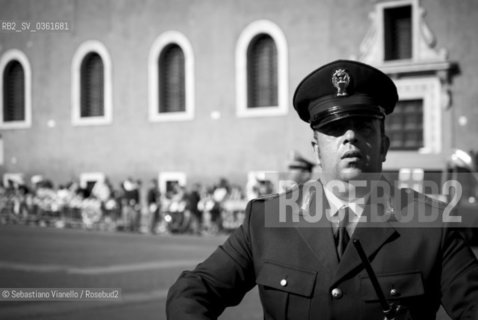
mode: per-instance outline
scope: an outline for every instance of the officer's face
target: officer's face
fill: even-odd
[[[368,179],[371,177],[363,173],[379,173],[382,169],[382,163],[385,159],[389,144],[389,140],[381,131],[381,125],[380,120],[371,118],[350,117],[330,123],[316,131],[313,144],[322,170],[322,178],[325,183],[334,180],[346,181]]]

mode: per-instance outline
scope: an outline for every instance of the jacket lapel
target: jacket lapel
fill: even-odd
[[[329,270],[332,276],[338,265],[338,261],[335,244],[334,237],[332,230],[331,224],[326,216],[326,213],[329,206],[325,196],[323,192],[322,185],[318,183],[319,188],[305,196],[304,194],[304,201],[301,207],[301,212],[298,213],[301,220],[301,223],[296,226],[296,230],[306,245],[318,262]],[[317,222],[308,222],[307,219],[312,216],[315,217],[320,217]]]
[[[358,268],[363,268],[360,258],[351,242],[349,244],[340,262],[338,260],[333,232],[331,224],[326,215],[329,205],[327,201],[320,182],[316,182],[320,186],[308,195],[301,194],[302,210],[298,213],[301,222],[295,228],[299,235],[306,245],[307,249],[311,251],[319,264],[327,269],[333,278],[332,285],[340,281],[350,273],[354,271]],[[388,222],[393,221],[394,217],[393,212],[398,212],[402,209],[402,204],[396,194],[402,192],[391,187],[391,192],[388,204],[390,208],[386,208],[386,206],[377,204],[368,204],[365,208],[363,214],[367,218],[367,222],[359,222],[351,240],[355,239],[359,239],[366,255],[369,259],[388,241],[392,240],[399,235],[398,231]],[[306,222],[306,215],[313,215],[320,214],[322,218],[314,223]],[[373,213],[383,217],[387,217],[386,221],[369,223]],[[307,208],[310,212],[306,212]],[[385,212],[389,210],[392,212]],[[318,192],[319,196],[315,193]]]
[[[363,215],[367,218],[367,222],[359,222],[339,264],[333,282],[334,284],[340,281],[350,273],[357,269],[358,267],[363,268],[361,259],[352,243],[352,239],[359,239],[366,255],[369,259],[386,243],[399,235],[398,231],[389,223],[395,219],[394,212],[399,212],[401,209],[401,204],[396,197],[396,193],[401,191],[392,188],[389,200],[387,204],[368,204],[365,208]],[[370,221],[378,216],[384,218],[383,222]]]

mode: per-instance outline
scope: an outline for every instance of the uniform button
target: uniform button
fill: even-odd
[[[285,287],[287,284],[288,283],[286,279],[282,279],[280,282],[280,285],[283,287]]]
[[[400,294],[399,290],[395,289],[391,289],[390,291],[390,295],[394,297],[398,297]]]
[[[343,294],[342,290],[338,288],[333,288],[335,289],[332,289],[331,293],[332,297],[336,299],[340,299],[343,295]]]

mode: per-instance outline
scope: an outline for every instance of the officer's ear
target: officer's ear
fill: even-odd
[[[313,136],[313,140],[312,138],[311,144],[314,150],[314,154],[316,159],[317,164],[320,168],[321,163],[320,158],[320,151],[318,145],[318,135],[316,131],[314,131]]]

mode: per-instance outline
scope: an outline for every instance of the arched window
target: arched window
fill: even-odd
[[[4,70],[3,77],[3,122],[21,121],[25,121],[25,75],[24,70],[20,62],[16,60],[11,60],[6,66]]]
[[[101,42],[94,40],[90,40],[81,44],[76,51],[73,57],[72,64],[72,123],[75,125],[103,125],[112,123],[113,114],[112,95],[112,61],[107,49]]]
[[[186,111],[185,84],[185,60],[183,50],[176,44],[170,44],[164,48],[160,55],[158,63],[159,91],[159,113],[182,112]]]
[[[104,69],[103,62],[99,54],[93,52],[86,55],[81,64],[81,77],[80,100],[81,98],[80,107],[80,118],[91,117],[99,117],[104,116]]]
[[[16,129],[29,128],[32,122],[31,99],[31,68],[28,60],[25,54],[19,50],[15,49],[10,49],[3,53],[0,58],[0,128],[7,129]]]
[[[246,27],[239,37],[236,48],[236,94],[237,116],[242,117],[271,116],[285,115],[288,111],[288,60],[287,43],[284,35],[280,28],[272,22],[267,20],[260,20],[252,23]]]
[[[182,33],[175,31],[166,31],[155,40],[151,48],[148,61],[149,77],[149,121],[186,121],[194,118],[194,59],[192,47],[189,41]]]
[[[274,40],[268,35],[264,34],[260,34],[253,39],[250,44],[247,53],[247,63],[248,103],[248,108],[267,107],[278,106],[278,76],[277,53],[277,49]]]

